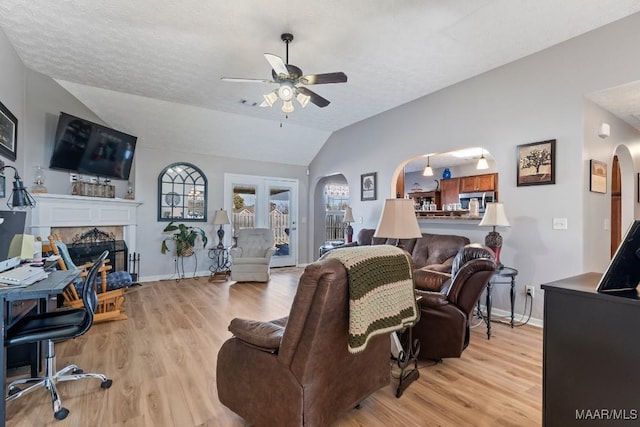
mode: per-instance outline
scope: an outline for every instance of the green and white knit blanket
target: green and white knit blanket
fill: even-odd
[[[348,273],[350,299],[349,340],[349,353],[357,353],[364,350],[369,339],[374,336],[399,330],[414,323],[417,319],[417,311],[411,265],[408,253],[396,247],[388,245],[375,245],[353,247],[334,250],[324,255],[321,259],[334,258],[342,262]]]

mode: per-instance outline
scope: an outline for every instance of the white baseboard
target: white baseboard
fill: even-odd
[[[494,320],[498,317],[502,317],[506,322],[510,322],[510,311],[498,309],[492,307],[492,311],[491,313]],[[543,320],[531,317],[529,320],[528,324],[534,326],[542,328],[543,326]],[[523,318],[521,313],[514,313],[514,322],[518,323],[521,318]],[[482,310],[486,310],[486,306],[482,305]],[[525,315],[523,321],[526,321],[526,317]]]

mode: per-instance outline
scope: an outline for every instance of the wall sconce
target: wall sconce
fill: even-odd
[[[6,165],[0,159],[0,175],[7,168],[14,169],[14,179],[12,192],[7,201],[7,205],[11,210],[15,207],[21,208],[28,207],[33,208],[36,204],[36,202],[32,195],[26,190],[16,168],[10,165]],[[4,188],[0,190],[0,192],[4,194]]]
[[[608,123],[602,122],[599,127],[598,130],[598,136],[603,139],[605,139],[610,136],[610,126]]]

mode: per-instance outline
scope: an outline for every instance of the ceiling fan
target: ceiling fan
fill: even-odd
[[[327,106],[331,102],[302,85],[310,85],[334,83],[343,83],[347,81],[347,76],[343,72],[303,75],[302,70],[298,67],[289,63],[289,43],[291,43],[294,37],[291,33],[285,33],[281,35],[281,40],[285,42],[286,46],[286,62],[280,57],[276,55],[265,53],[264,55],[272,68],[272,80],[260,79],[230,78],[224,76],[221,80],[233,82],[254,82],[279,84],[279,88],[262,96],[264,100],[260,106],[265,107],[270,107],[279,99],[283,101],[282,110],[285,113],[290,113],[294,111],[293,102],[293,97],[297,100],[303,108],[310,102],[322,108]]]

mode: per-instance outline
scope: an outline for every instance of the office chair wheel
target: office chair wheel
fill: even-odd
[[[54,413],[54,417],[58,420],[62,420],[66,418],[68,416],[69,412],[69,410],[63,407]]]
[[[104,389],[107,389],[111,387],[113,382],[111,379],[107,379],[107,380],[101,382],[100,387]]]
[[[9,388],[8,395],[11,396],[13,396],[23,390],[16,386],[13,386]]]

